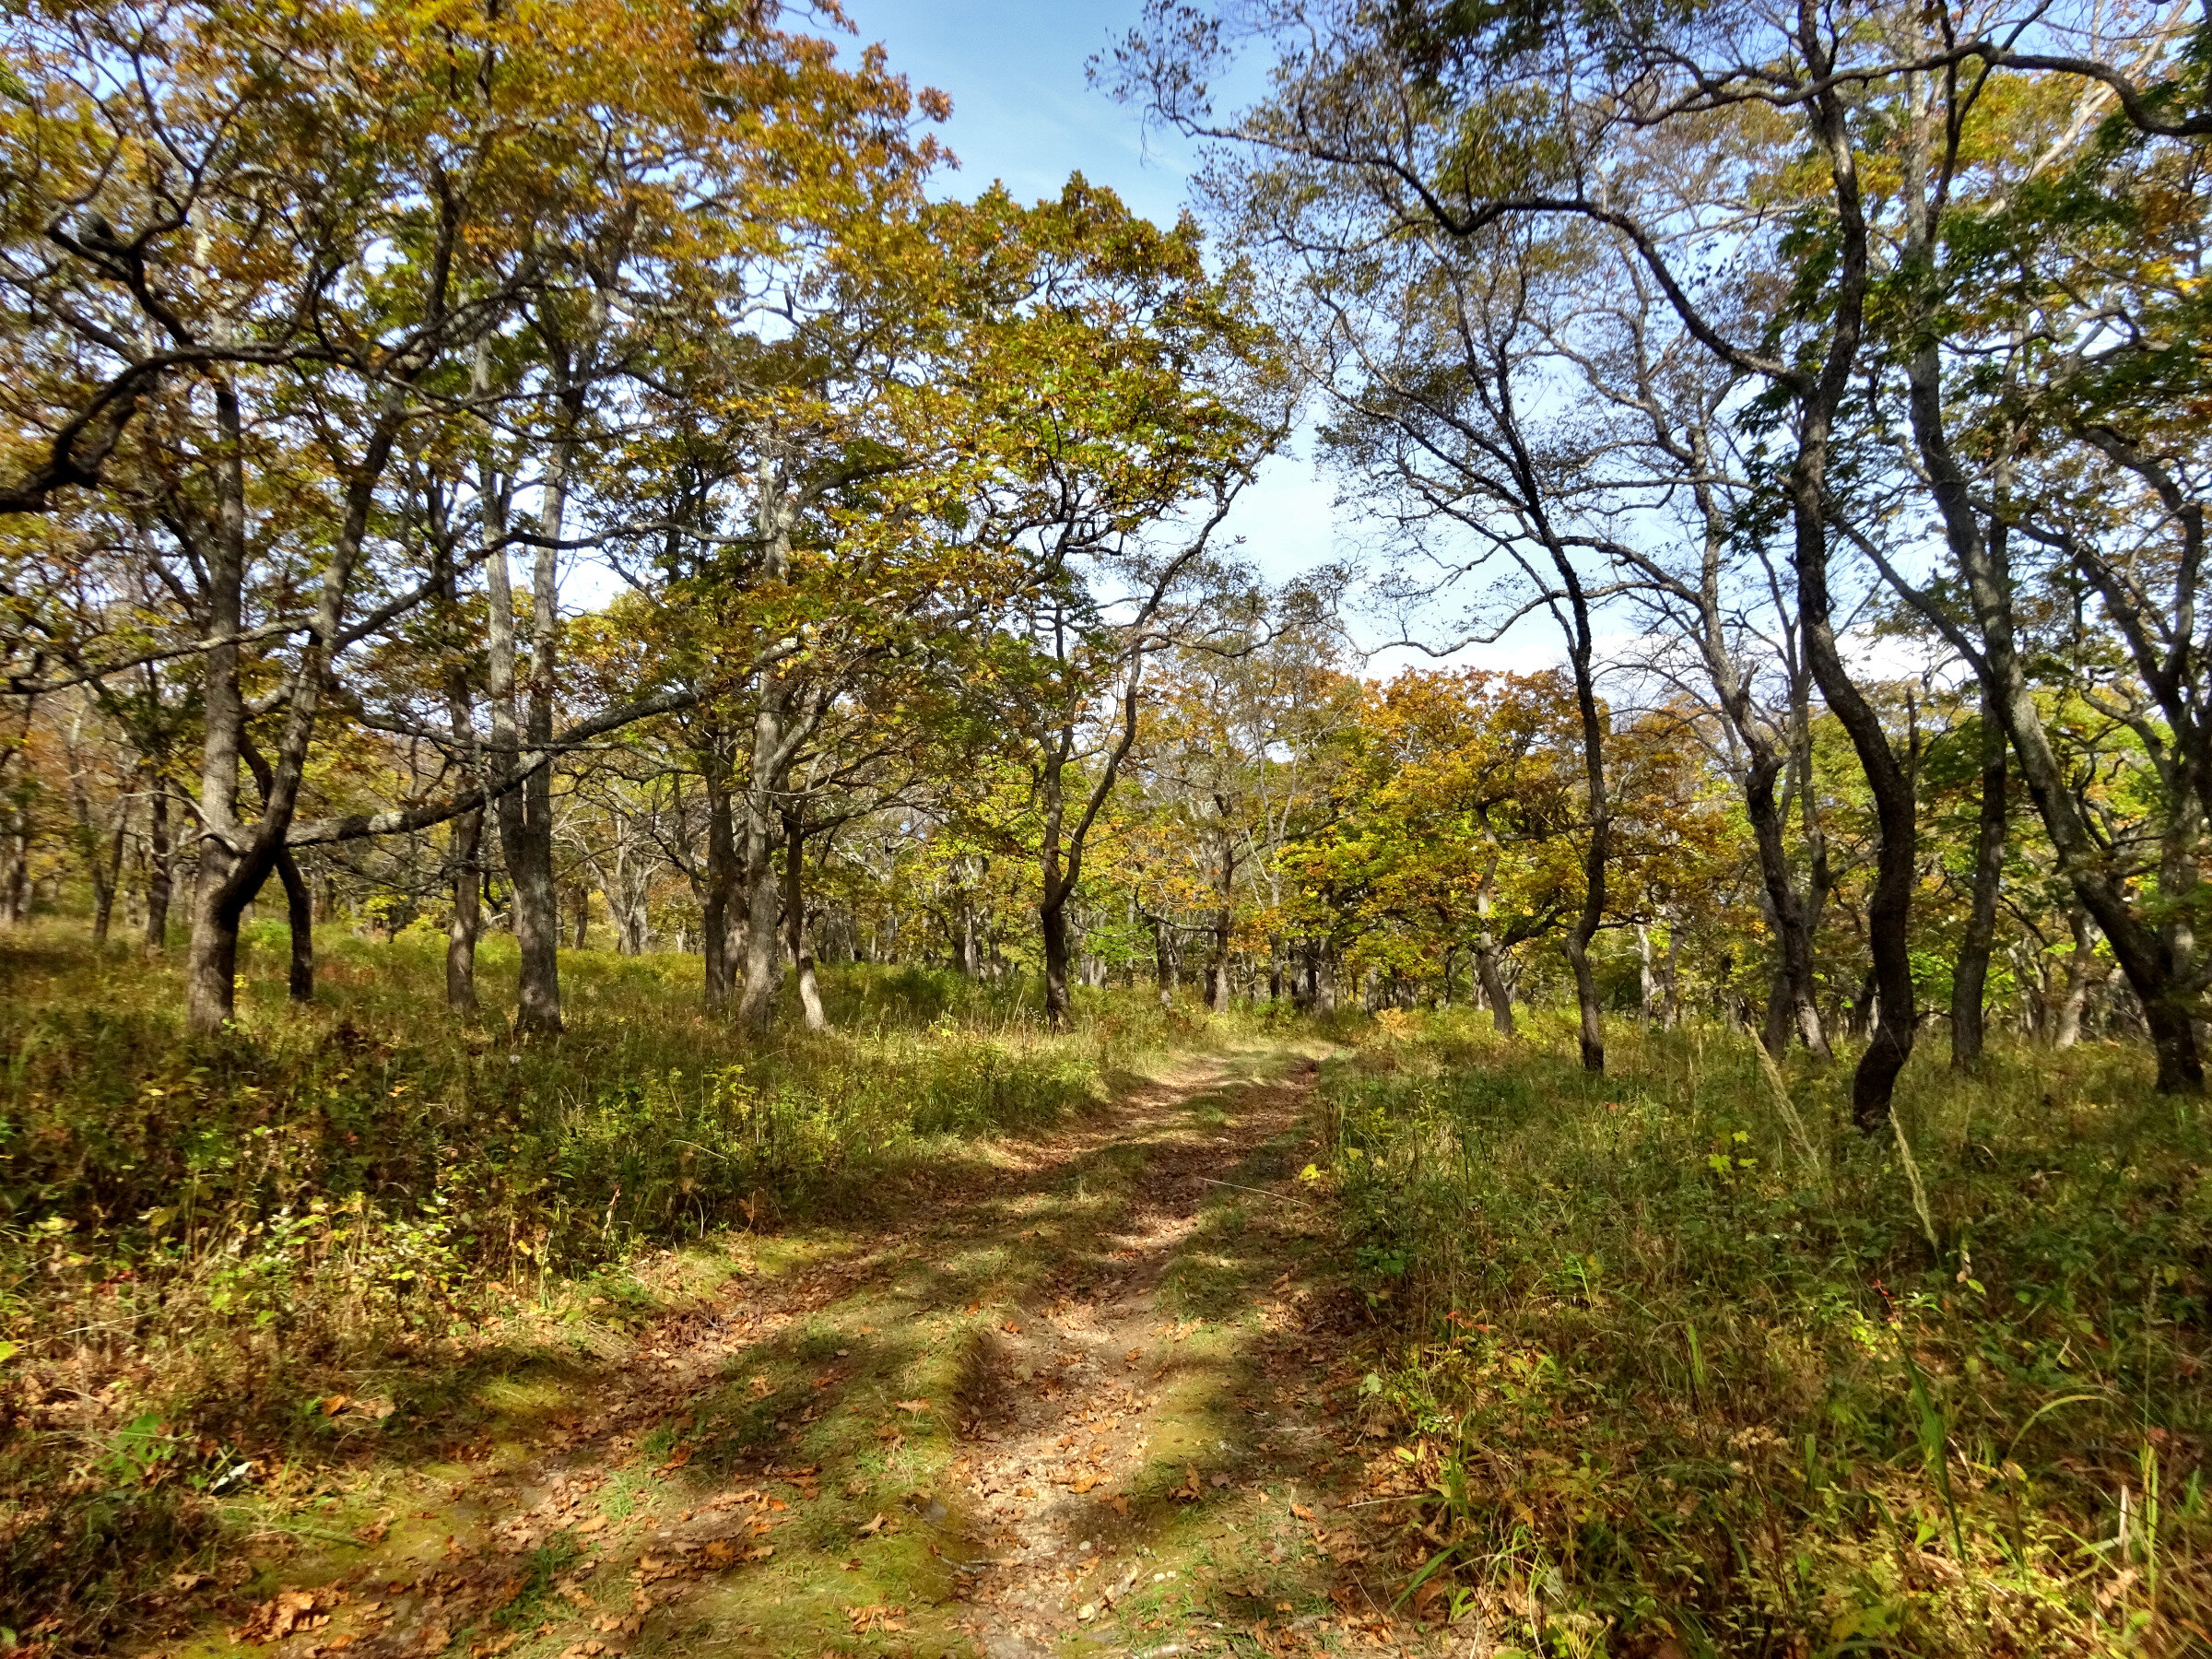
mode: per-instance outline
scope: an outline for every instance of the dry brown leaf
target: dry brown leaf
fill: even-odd
[[[858,1527],[858,1535],[862,1536],[871,1536],[881,1531],[885,1524],[887,1517],[884,1513],[878,1512],[870,1521]]]
[[[320,1411],[326,1417],[334,1417],[343,1410],[349,1402],[350,1396],[342,1393],[338,1393],[323,1398],[319,1403]]]
[[[603,1529],[607,1524],[607,1517],[605,1512],[600,1512],[576,1524],[573,1530],[580,1534],[591,1534]]]
[[[662,1469],[672,1470],[683,1467],[690,1461],[692,1454],[692,1447],[687,1443],[678,1445],[673,1449],[662,1465]]]
[[[1313,1512],[1310,1508],[1294,1502],[1291,1506],[1291,1512],[1293,1516],[1299,1519],[1311,1522],[1315,1519]]]
[[[931,1408],[931,1404],[926,1398],[919,1398],[912,1400],[899,1401],[894,1403],[897,1409],[912,1414],[918,1414],[927,1411]]]
[[[233,1642],[264,1644],[322,1627],[328,1622],[328,1611],[340,1598],[340,1593],[331,1586],[311,1591],[287,1590],[253,1610],[244,1625],[229,1632]]]

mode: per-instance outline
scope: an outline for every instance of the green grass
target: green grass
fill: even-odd
[[[923,969],[833,968],[823,976],[832,1030],[809,1035],[790,1020],[755,1041],[700,1008],[698,959],[562,953],[566,1033],[551,1041],[514,1042],[498,1018],[460,1019],[442,1007],[442,941],[426,935],[377,943],[324,929],[316,1003],[300,1009],[285,1002],[282,928],[249,928],[237,1029],[212,1041],[183,1035],[176,968],[120,947],[95,956],[77,928],[53,922],[0,939],[0,1630],[98,1632],[133,1593],[147,1566],[208,1545],[211,1510],[242,1461],[268,1472],[340,1453],[358,1421],[318,1409],[332,1377],[359,1376],[353,1392],[393,1388],[388,1372],[415,1373],[412,1419],[429,1425],[487,1379],[444,1362],[524,1308],[571,1321],[580,1353],[665,1306],[668,1286],[642,1284],[628,1265],[647,1253],[875,1202],[970,1138],[1037,1129],[1107,1098],[1121,1075],[1153,1052],[1206,1040],[1144,994],[1084,993],[1073,1032],[1047,1032],[1028,982],[977,983]],[[513,943],[495,937],[482,950],[480,991],[494,1010],[512,998]]]
[[[2212,1414],[2212,1184],[2206,1105],[2151,1095],[2146,1055],[2119,1046],[1999,1053],[1983,1078],[1959,1079],[1924,1052],[1904,1077],[1898,1115],[1921,1194],[1895,1138],[1865,1141],[1848,1126],[1846,1070],[1793,1077],[1785,1107],[1742,1037],[1717,1030],[1615,1037],[1610,1077],[1583,1075],[1564,1029],[1506,1047],[1468,1018],[1395,1017],[1359,1055],[1325,1068],[1331,1159],[1362,1292],[1398,1346],[1367,1382],[1367,1404],[1399,1443],[1419,1489],[1404,1555],[1536,1652],[1641,1653],[1666,1641],[1687,1654],[2177,1653],[2212,1648],[2212,1521],[2202,1466]]]

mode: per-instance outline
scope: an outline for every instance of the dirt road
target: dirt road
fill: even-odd
[[[1385,1618],[1380,1547],[1353,1500],[1375,1480],[1357,1447],[1358,1377],[1343,1359],[1355,1299],[1334,1286],[1333,1217],[1300,1173],[1314,1150],[1312,1056],[1275,1047],[1183,1063],[1058,1133],[952,1151],[878,1194],[853,1222],[771,1229],[677,1255],[496,1342],[440,1388],[367,1411],[345,1399],[332,1419],[355,1436],[324,1490],[268,1510],[253,1548],[179,1592],[168,1654],[559,1659],[619,1654],[1041,1654],[1335,1652],[1407,1637]]]

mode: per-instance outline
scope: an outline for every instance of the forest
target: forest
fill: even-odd
[[[1100,29],[1086,95],[1195,161],[1173,224],[1077,171],[1041,200],[959,168],[952,103],[825,0],[6,0],[0,112],[0,1653],[598,1659],[606,1654],[1754,1656],[2212,1653],[2212,1146],[2204,1047],[2212,1038],[2212,621],[2205,599],[2212,395],[2212,11],[2143,0],[1620,6],[1500,0],[1143,0]],[[1335,555],[1300,566],[1247,527],[1285,466],[1327,481]]]

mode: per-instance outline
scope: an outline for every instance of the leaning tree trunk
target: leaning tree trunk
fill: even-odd
[[[1879,1021],[1853,1075],[1852,1111],[1856,1126],[1868,1135],[1882,1129],[1889,1115],[1895,1083],[1911,1053],[1917,1019],[1907,930],[1919,853],[1914,792],[1875,709],[1851,677],[1837,646],[1830,586],[1829,465],[1835,414],[1851,388],[1863,334],[1869,268],[1868,234],[1850,131],[1846,95],[1829,76],[1832,58],[1811,9],[1801,12],[1797,45],[1824,86],[1809,105],[1811,136],[1827,156],[1839,232],[1829,347],[1816,373],[1794,387],[1799,430],[1786,482],[1793,526],[1792,563],[1798,588],[1801,636],[1808,666],[1827,705],[1849,737],[1873,795],[1877,830],[1876,871],[1867,906],[1868,935],[1879,1009]]]
[[[1963,1072],[1979,1070],[1984,1050],[1986,982],[1994,934],[2007,828],[2007,742],[1996,700],[1984,689],[1982,712],[1982,782],[1970,909],[1956,960],[1952,991],[1951,1069]]]

